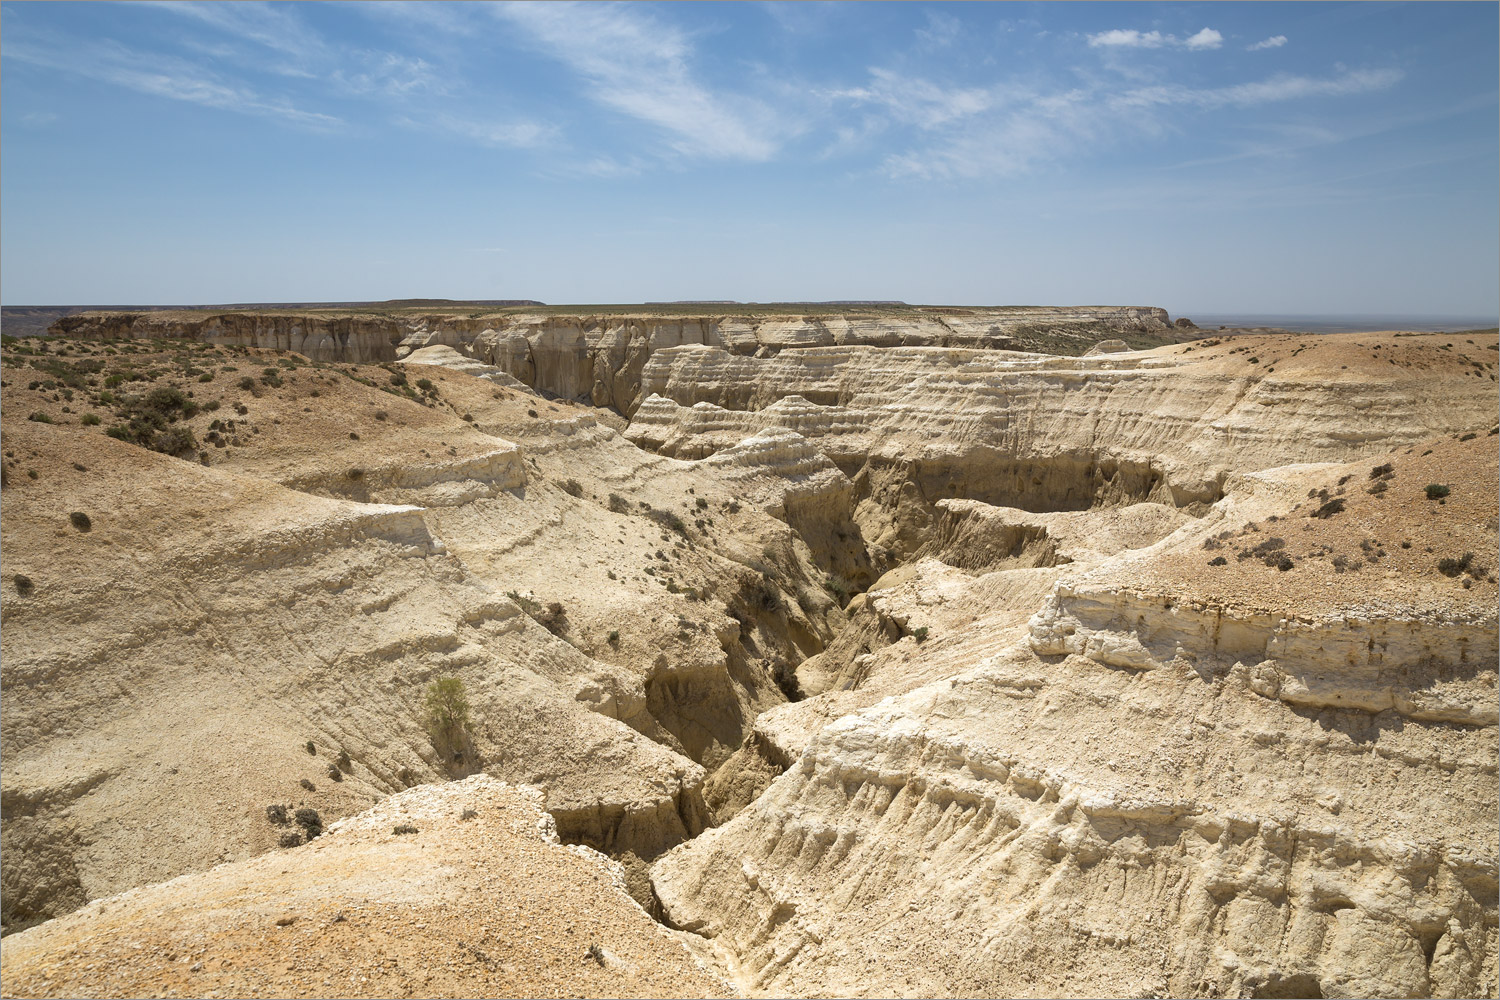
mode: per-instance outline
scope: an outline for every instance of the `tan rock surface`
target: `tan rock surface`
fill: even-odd
[[[346,819],[307,845],[102,899],[70,915],[5,939],[0,965],[0,995],[20,997],[219,996],[332,996],[361,997],[732,996],[732,988],[697,963],[686,946],[650,919],[624,891],[619,865],[585,848],[559,846],[539,793],[480,776],[445,785],[426,785],[394,795],[368,811]]]

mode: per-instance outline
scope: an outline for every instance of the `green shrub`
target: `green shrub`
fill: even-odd
[[[419,829],[416,826],[409,823],[402,823],[393,828],[393,835],[414,835],[419,833]]]
[[[617,630],[612,630],[608,633],[607,640],[612,646],[618,644],[620,637],[620,632]]]
[[[97,426],[101,424],[101,419],[98,415],[90,413],[82,416],[79,422],[84,426]]]
[[[90,532],[92,526],[90,517],[86,513],[79,511],[74,511],[69,514],[70,521],[74,528],[81,532]]]
[[[1445,498],[1450,495],[1450,490],[1449,486],[1443,484],[1433,483],[1427,485],[1424,489],[1427,498],[1431,500]]]
[[[912,634],[918,643],[924,642],[928,636],[929,630],[928,626],[923,625],[912,630]]]
[[[466,742],[469,719],[469,707],[463,682],[458,677],[443,677],[435,680],[428,685],[425,696],[425,724],[434,743],[440,750],[459,751]]]
[[[36,411],[29,415],[28,420],[41,423],[50,424],[55,423],[47,413],[40,411]]]

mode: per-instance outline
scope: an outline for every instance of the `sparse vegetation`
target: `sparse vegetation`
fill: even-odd
[[[294,820],[303,830],[308,841],[314,839],[323,832],[320,814],[317,810],[309,807],[302,807],[295,810]]]
[[[1437,565],[1438,571],[1448,578],[1456,577],[1469,570],[1473,562],[1474,552],[1465,552],[1460,558],[1442,558]]]
[[[70,522],[74,528],[80,532],[87,532],[91,531],[92,525],[91,519],[86,513],[79,511],[74,511],[69,514]]]
[[[414,825],[409,823],[403,823],[395,826],[393,829],[393,835],[414,835],[420,832],[418,828]]]
[[[1311,515],[1311,517],[1321,519],[1327,519],[1343,512],[1346,508],[1346,503],[1344,499],[1340,498],[1334,498],[1326,502],[1316,509]]]
[[[425,691],[425,724],[434,746],[445,759],[462,756],[468,747],[469,706],[463,681],[456,677],[442,677],[431,682]]]
[[[1434,483],[1430,483],[1424,489],[1425,495],[1429,500],[1433,500],[1445,498],[1449,496],[1451,491],[1449,485]]]
[[[17,593],[23,597],[28,597],[34,592],[34,583],[28,576],[21,574],[15,574],[12,579],[13,585]]]
[[[912,630],[911,634],[919,644],[927,639],[929,632],[929,627],[925,625],[919,626]]]

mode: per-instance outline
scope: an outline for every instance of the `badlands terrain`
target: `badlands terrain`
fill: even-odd
[[[1199,332],[1150,307],[977,309],[421,308],[376,310],[81,313],[2,349],[0,802],[1,990],[6,996],[233,995],[1290,996],[1497,996],[1497,333],[1308,335]],[[425,713],[429,687],[458,679],[469,705],[460,739],[438,738]]]

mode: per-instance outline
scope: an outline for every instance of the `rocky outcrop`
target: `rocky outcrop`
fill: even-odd
[[[1158,505],[1039,514],[943,500],[931,555],[886,574],[845,610],[853,624],[835,645],[844,661],[815,697],[763,713],[745,747],[706,787],[726,822],[661,857],[651,873],[666,919],[712,942],[745,987],[768,994],[855,995],[877,982],[883,992],[924,995],[1494,996],[1497,950],[1495,659],[1493,447],[1472,436],[1346,465],[1297,466],[1229,479],[1225,497],[1197,519]],[[1473,552],[1461,581],[1452,561],[1438,569],[1439,545]],[[1451,483],[1447,505],[1426,500],[1420,485],[1443,475]],[[1366,579],[1347,557],[1351,543],[1371,561]],[[1334,514],[1322,503],[1358,479]],[[1042,606],[1028,621],[1014,616],[1031,601]]]

